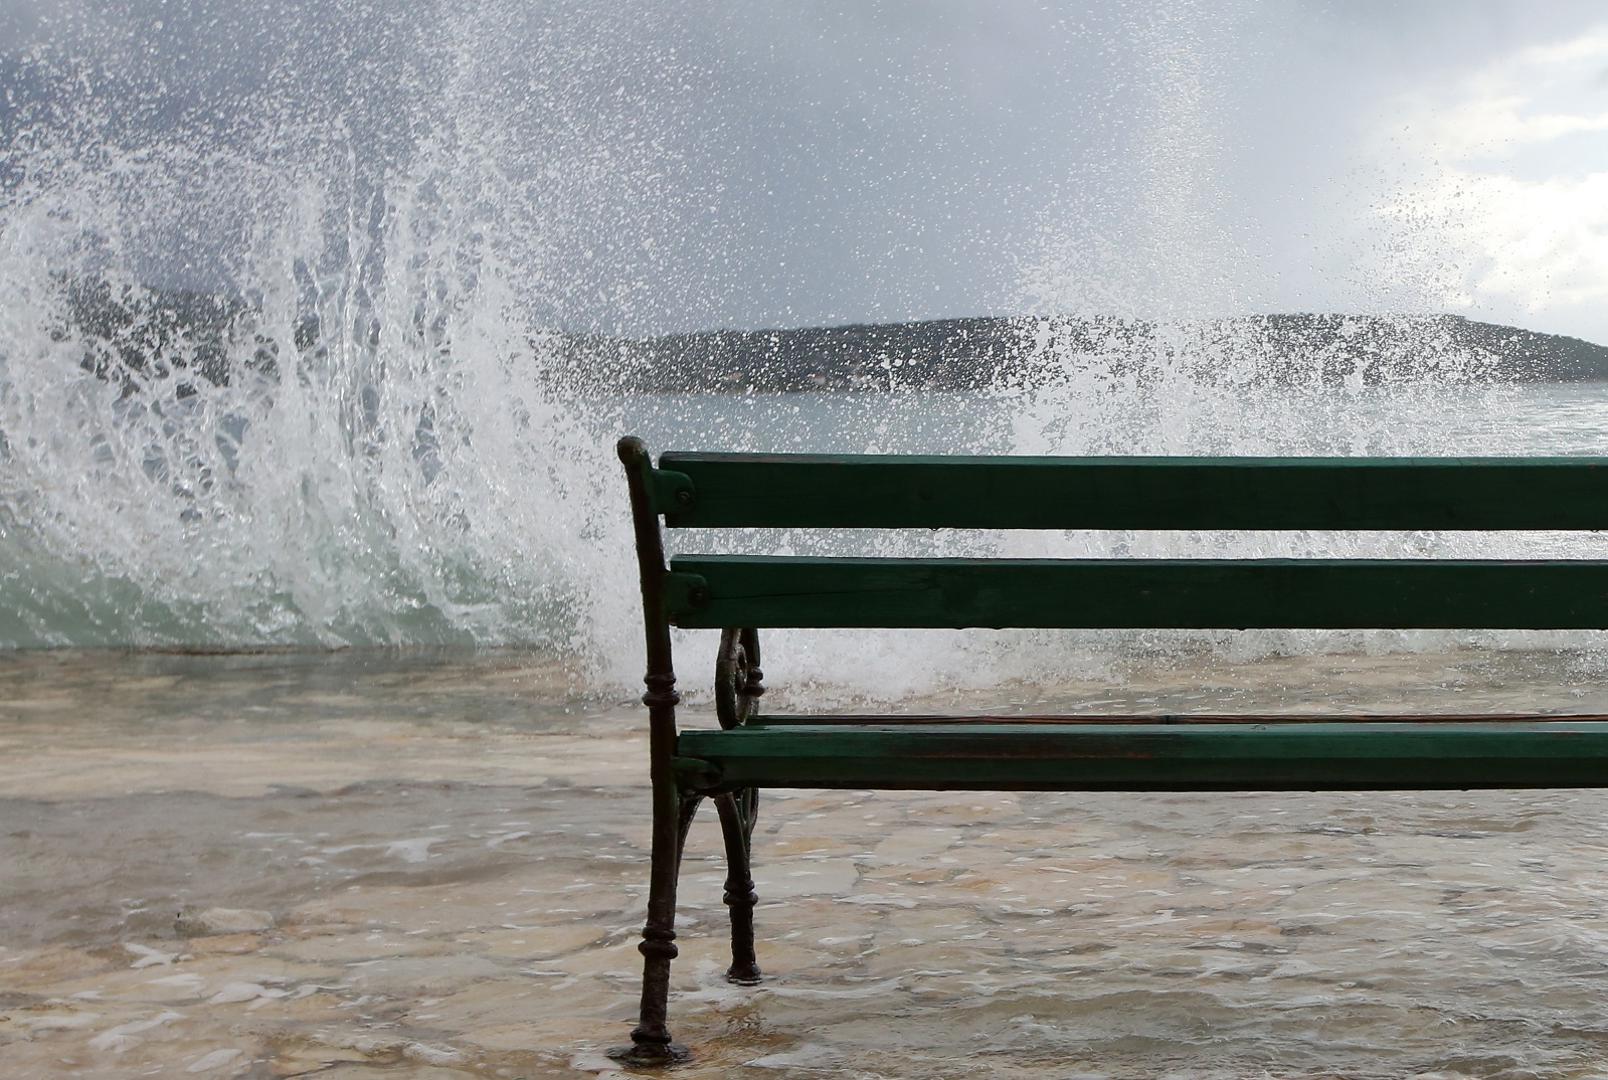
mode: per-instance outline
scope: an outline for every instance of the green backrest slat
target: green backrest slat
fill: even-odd
[[[670,527],[804,527],[1066,529],[1590,530],[1608,527],[1608,458],[1393,458],[951,457],[666,453],[660,460],[654,486],[656,506]]]
[[[687,556],[674,559],[666,582],[672,622],[683,627],[923,627],[1124,628],[1608,629],[1608,561],[1319,560],[1018,560],[809,558],[758,556]]]

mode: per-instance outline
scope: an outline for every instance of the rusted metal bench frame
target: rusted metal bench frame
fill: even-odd
[[[1596,530],[1608,527],[1608,458],[1455,459],[1061,458],[664,454],[656,467],[639,439],[624,438],[618,447],[629,485],[643,600],[653,826],[640,1022],[615,1057],[642,1066],[683,1060],[666,1024],[678,866],[694,814],[705,798],[717,807],[729,865],[724,896],[732,919],[732,982],[756,983],[751,844],[760,787],[1108,791],[1439,789],[1608,786],[1608,716],[762,716],[759,629],[800,627],[1323,628],[1608,629],[1608,561],[863,559],[689,556],[667,562],[661,527],[709,527],[1078,529]],[[671,626],[721,629],[716,668],[717,730],[677,732]]]

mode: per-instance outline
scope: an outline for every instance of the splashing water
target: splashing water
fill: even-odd
[[[1212,221],[1211,35],[1215,21],[1180,8],[1135,24],[1132,46],[1150,57],[1149,113],[1140,127],[1150,187],[1120,236],[1091,234],[1087,219],[1046,220],[1018,288],[1022,309],[1164,320],[1154,335],[1072,335],[1056,316],[1021,320],[1022,367],[993,391],[977,395],[643,397],[622,394],[607,363],[576,370],[561,345],[561,331],[611,329],[591,312],[631,310],[654,287],[653,304],[699,308],[659,238],[696,227],[716,181],[695,174],[675,135],[703,92],[699,63],[657,43],[654,19],[696,23],[691,12],[571,3],[532,13],[489,2],[467,12],[424,6],[385,16],[339,4],[316,16],[242,30],[267,55],[222,57],[216,70],[251,69],[193,99],[160,81],[161,56],[128,74],[148,115],[131,117],[126,86],[104,76],[87,44],[101,27],[25,58],[23,71],[53,91],[14,109],[0,179],[0,647],[519,644],[554,652],[592,687],[624,686],[638,676],[625,502],[610,445],[628,427],[666,447],[1084,453],[1236,452],[1331,453],[1459,452],[1470,427],[1512,412],[1512,391],[1478,383],[1486,358],[1459,354],[1435,321],[1401,322],[1402,376],[1385,388],[1323,384],[1332,356],[1280,355],[1281,379],[1266,377],[1270,345],[1245,324],[1214,319],[1257,269]],[[1099,671],[1145,635],[787,634],[771,654],[791,683],[867,697]],[[1001,535],[886,536],[874,550],[1024,554],[1453,553],[1473,542],[1432,537]],[[1359,635],[1301,639],[1287,635],[1174,637],[1243,650],[1355,647]],[[1530,433],[1479,430],[1476,450],[1528,449]],[[818,550],[818,537],[759,537],[779,550]],[[623,54],[639,80],[607,86]]]
[[[479,70],[499,61],[461,18],[412,65],[396,72],[357,67],[350,80],[390,94],[391,121],[425,125],[407,146],[385,146],[385,133],[341,110],[310,119],[257,110],[275,96],[253,96],[225,134],[180,128],[152,144],[124,148],[106,128],[112,103],[91,99],[72,119],[20,142],[3,211],[0,420],[6,458],[0,572],[17,620],[0,631],[4,644],[258,645],[531,641],[572,653],[585,650],[600,549],[620,547],[619,516],[600,512],[611,408],[606,401],[579,406],[551,377],[543,316],[561,304],[563,287],[543,280],[544,244],[575,243],[552,208],[600,178],[633,183],[626,134],[602,129],[581,146],[550,140],[551,163],[502,153],[508,118],[493,115]],[[233,229],[220,295],[242,298],[202,341],[142,279],[170,269],[186,237],[204,258],[212,237]],[[440,120],[406,113],[430,100]]]

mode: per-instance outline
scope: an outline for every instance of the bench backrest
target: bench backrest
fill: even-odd
[[[666,453],[648,478],[652,506],[670,528],[748,527],[1222,530],[1595,530],[1608,527],[1608,458],[1070,458]],[[674,557],[665,581],[668,618],[684,627],[1401,628],[1608,629],[1608,562],[1580,560],[1098,559],[1058,560],[692,556]]]

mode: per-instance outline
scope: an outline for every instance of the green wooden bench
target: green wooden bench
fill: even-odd
[[[1608,629],[1608,561],[823,558],[680,554],[666,564],[661,527],[947,528],[1181,530],[1593,530],[1608,526],[1608,458],[1354,459],[921,457],[666,453],[655,466],[639,439],[618,444],[630,486],[646,633],[653,834],[640,1023],[616,1056],[641,1065],[680,1059],[665,1023],[677,877],[687,831],[700,801],[710,798],[718,811],[727,853],[734,982],[757,982],[749,853],[759,788],[1112,791],[1447,789],[1608,786],[1608,716],[933,716],[769,715],[760,712],[759,629],[813,627]],[[670,627],[722,629],[716,668],[716,728],[678,732]]]

